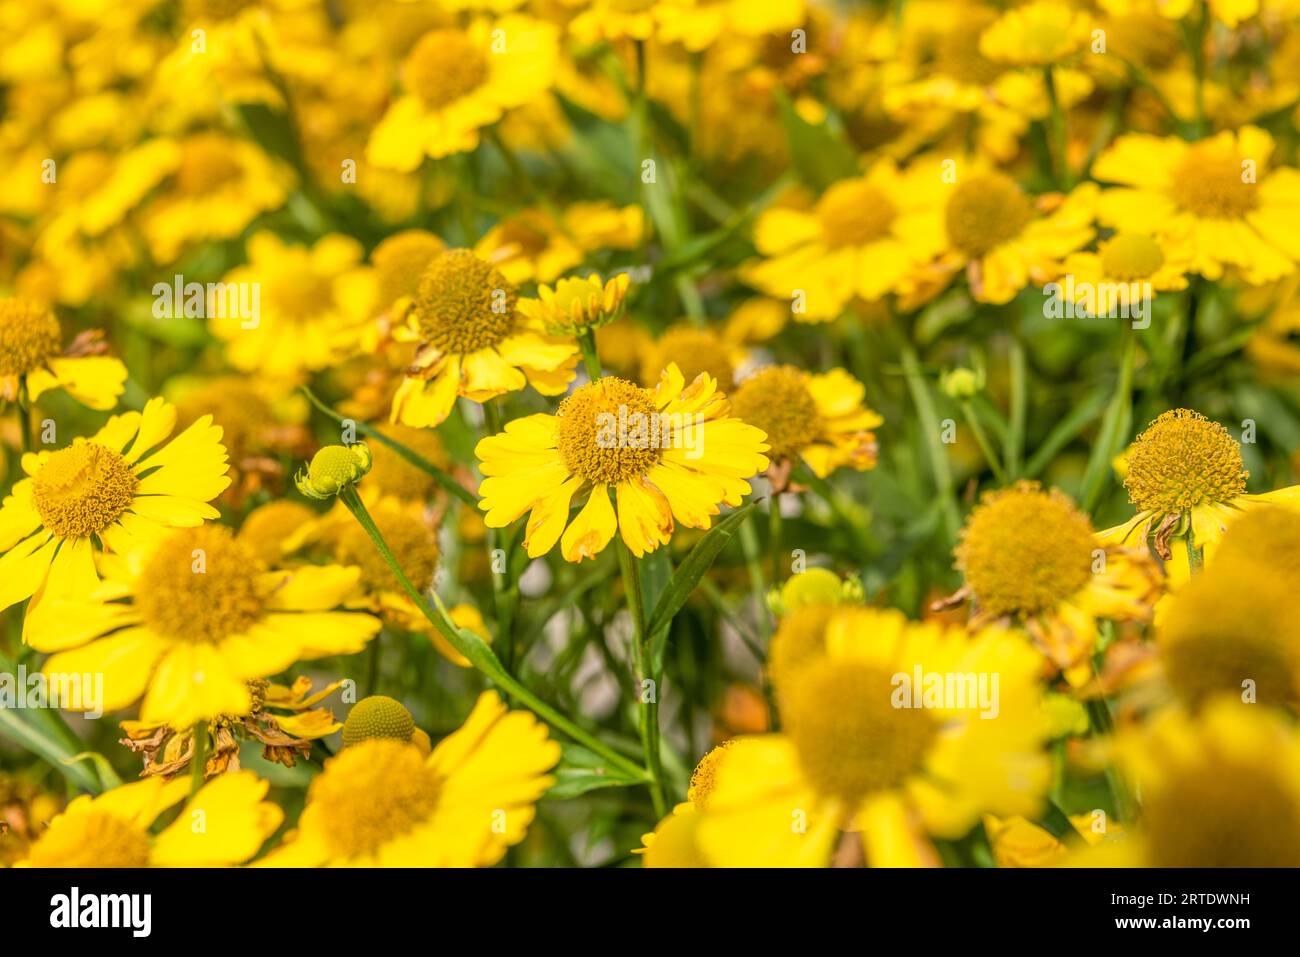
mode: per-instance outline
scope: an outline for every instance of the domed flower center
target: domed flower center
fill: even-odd
[[[677,326],[664,333],[642,361],[641,380],[649,384],[657,383],[663,370],[671,362],[675,362],[689,385],[700,373],[706,372],[716,379],[719,391],[728,394],[732,392],[734,385],[732,366],[726,345],[718,334],[710,329],[687,326]]]
[[[48,360],[61,352],[61,331],[58,321],[48,308],[23,298],[0,299],[0,376],[24,375],[41,367]]]
[[[1023,482],[1010,489],[988,495],[970,515],[956,550],[957,564],[981,608],[994,615],[1039,613],[1053,609],[1062,601],[1079,592],[1089,581],[1094,540],[1089,519],[1064,495],[1056,491],[1045,492],[1032,483]]]
[[[345,749],[327,763],[325,770],[311,784],[308,804],[321,815],[326,839],[335,854],[346,858],[372,854],[384,845],[409,833],[428,818],[436,807],[441,783],[435,771],[428,767],[420,751],[413,745],[389,739],[375,739]]]
[[[821,225],[824,240],[831,248],[863,245],[879,240],[888,234],[897,212],[894,202],[881,190],[860,179],[837,182],[829,188],[817,204],[817,215]]]
[[[794,680],[782,706],[789,731],[807,779],[820,794],[837,796],[852,806],[870,793],[895,787],[920,768],[940,728],[932,714],[924,709],[894,708],[891,675],[883,669],[864,664],[824,658],[809,664]]]
[[[147,627],[163,637],[196,643],[212,642],[245,633],[262,618],[265,605],[257,584],[261,567],[251,549],[233,537],[225,526],[208,525],[174,531],[158,548],[143,568],[135,593],[135,603]]]
[[[120,517],[133,502],[138,482],[129,465],[120,454],[94,442],[77,440],[73,445],[51,454],[35,477],[33,484],[33,502],[45,528],[55,535],[64,538],[83,538],[101,533]]]
[[[409,742],[415,727],[413,716],[399,701],[387,696],[374,695],[357,702],[350,711],[343,727],[342,736],[344,747],[351,747],[365,740],[386,739]]]
[[[149,839],[146,832],[116,814],[93,808],[81,814],[70,815],[62,819],[57,826],[45,831],[31,849],[29,859],[31,866],[39,868],[140,868],[148,866],[150,853]]]
[[[437,109],[448,105],[478,89],[488,78],[489,70],[486,52],[465,33],[454,29],[438,29],[425,34],[408,55],[403,65],[403,79],[406,86],[428,107]]]
[[[791,365],[764,368],[744,381],[732,399],[732,415],[764,431],[770,448],[769,457],[774,460],[793,458],[821,432],[821,419],[816,402],[809,390],[805,373]]]
[[[997,171],[966,177],[957,185],[948,201],[945,212],[945,222],[949,240],[954,247],[971,257],[978,257],[1019,236],[1033,218],[1033,207],[1028,197],[1010,177]]]
[[[1226,502],[1243,493],[1247,476],[1238,443],[1224,427],[1191,410],[1178,409],[1163,413],[1138,437],[1130,454],[1125,484],[1130,500],[1137,508],[1167,514],[1184,511],[1201,504]]]
[[[514,256],[534,257],[544,251],[548,244],[548,233],[545,225],[524,215],[520,215],[507,220],[502,224],[499,235],[500,246],[511,250]]]
[[[1213,148],[1209,143],[1191,147],[1173,172],[1172,181],[1172,197],[1181,208],[1199,217],[1215,219],[1239,219],[1256,208],[1259,199],[1255,183],[1245,181],[1242,157]]]
[[[1164,255],[1158,243],[1151,236],[1135,233],[1119,233],[1106,242],[1101,251],[1101,262],[1104,275],[1109,279],[1124,282],[1150,279],[1164,264]]]
[[[386,307],[403,297],[413,296],[417,293],[421,277],[432,260],[444,251],[445,247],[442,241],[433,234],[422,230],[414,229],[401,232],[386,239],[375,248],[371,258],[376,270],[380,302]]]
[[[672,435],[666,435],[649,391],[621,378],[608,376],[578,388],[560,404],[557,414],[558,422],[557,449],[570,472],[594,483],[617,483],[645,473],[660,460],[666,437],[671,443]]]
[[[1278,773],[1257,765],[1228,760],[1216,760],[1183,770],[1156,791],[1145,795],[1143,816],[1150,844],[1151,867],[1255,868],[1300,866],[1300,809],[1294,789],[1285,786]]]
[[[372,518],[406,576],[419,591],[423,592],[433,584],[440,554],[435,534],[425,525],[402,510],[381,503],[372,509]],[[400,583],[367,533],[358,523],[350,521],[342,527],[335,552],[339,561],[360,568],[363,587],[370,593],[401,590]]]
[[[176,173],[176,186],[182,193],[192,196],[207,195],[225,185],[240,180],[241,168],[232,155],[231,143],[223,137],[213,134],[202,134],[187,140],[182,147],[180,163]]]
[[[716,784],[718,765],[735,739],[730,739],[708,752],[695,768],[690,779],[687,796],[689,800],[697,810],[704,811]]]
[[[467,250],[452,250],[437,257],[427,267],[420,281],[414,307],[416,320],[426,340],[442,352],[465,354],[494,346],[511,333],[515,327],[517,294],[514,286],[494,267]]]

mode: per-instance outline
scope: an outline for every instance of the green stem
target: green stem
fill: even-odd
[[[580,347],[585,369],[590,380],[594,382],[603,377],[603,370],[599,359],[593,331],[589,329],[583,329],[578,335],[578,342]]]
[[[780,495],[774,491],[769,500],[769,547],[770,551],[772,584],[774,588],[779,588],[783,575],[784,562],[782,548],[782,518],[779,501]]]
[[[19,384],[17,404],[17,412],[22,440],[22,449],[25,454],[34,451],[34,441],[32,433],[32,421],[29,396],[27,386],[27,379],[24,374],[19,380]]]
[[[1185,540],[1185,544],[1189,567],[1189,573],[1194,576],[1200,573],[1203,569],[1203,549],[1195,544],[1193,529],[1189,528]]]
[[[1071,178],[1068,159],[1068,139],[1065,115],[1059,100],[1053,69],[1050,65],[1044,68],[1045,84],[1050,106],[1050,114],[1049,119],[1052,144],[1051,152],[1054,168],[1054,179],[1061,190],[1070,190]]]
[[[650,780],[646,770],[628,760],[546,703],[507,672],[496,655],[486,643],[469,632],[456,629],[445,616],[431,606],[428,599],[416,589],[398,563],[354,487],[348,486],[338,496],[368,535],[405,592],[431,624],[463,655],[480,671],[508,694],[524,704],[550,725],[598,755],[611,765],[630,777],[643,781]]]
[[[514,671],[515,647],[514,624],[517,610],[518,588],[511,580],[510,572],[511,562],[510,550],[511,538],[504,529],[490,528],[489,533],[489,543],[492,553],[491,577],[496,617],[504,664],[507,670]],[[488,436],[495,435],[503,431],[501,412],[498,399],[491,399],[483,404],[485,429]],[[499,573],[495,567],[496,554],[499,549],[503,557],[503,567]]]
[[[208,729],[206,720],[198,720],[193,727],[194,750],[191,765],[191,774],[190,797],[194,797],[202,787],[206,778],[206,767],[208,736]]]
[[[1019,477],[1025,444],[1026,415],[1027,411],[1027,374],[1025,350],[1017,335],[1012,334],[1009,349],[1010,426],[1007,432],[1004,452],[1007,479],[1013,481]]]
[[[359,434],[376,441],[391,449],[411,464],[432,477],[438,485],[471,507],[477,508],[478,501],[474,494],[449,475],[438,468],[411,449],[387,436],[365,423],[348,419],[329,407],[313,393],[309,387],[302,385],[301,390],[312,404],[320,411],[338,423],[352,422]]]
[[[658,721],[658,698],[660,690],[661,676],[649,648],[639,562],[620,538],[616,546],[629,611],[633,626],[632,647],[633,659],[638,681],[639,729],[645,763],[650,775],[650,790],[656,816],[661,818],[668,812],[664,792]],[[649,689],[644,686],[647,680],[651,683]]]
[[[989,466],[1000,485],[1006,485],[1008,479],[998,456],[991,444],[985,431],[978,419],[971,404],[968,400],[963,400],[960,405],[964,416]]]
[[[1112,762],[1108,762],[1105,775],[1116,813],[1122,823],[1129,827],[1136,818],[1136,807],[1127,785],[1119,771]],[[1114,730],[1112,716],[1109,704],[1104,697],[1088,700],[1087,706],[1092,732],[1099,737],[1107,737],[1112,735]]]
[[[922,374],[918,357],[912,344],[904,339],[900,342],[901,359],[909,392],[916,407],[940,504],[944,517],[946,531],[950,541],[955,541],[960,531],[961,522],[954,493],[954,485],[950,464],[942,446],[941,427],[936,410]]]

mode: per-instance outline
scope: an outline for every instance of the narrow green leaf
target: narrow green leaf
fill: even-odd
[[[19,711],[0,707],[0,735],[10,740],[19,746],[41,757],[60,772],[75,788],[97,794],[105,790],[92,769],[77,760],[78,756],[44,729],[24,719]]]
[[[799,116],[788,96],[778,89],[776,94],[779,110],[789,149],[792,164],[809,186],[822,190],[835,181],[856,175],[858,169],[856,155],[844,138],[835,135],[828,124],[812,125]]]
[[[588,749],[578,745],[566,743],[561,745],[562,751],[561,761],[554,773],[557,782],[547,791],[548,798],[567,799],[601,788],[637,786],[644,784],[644,780],[628,775]]]

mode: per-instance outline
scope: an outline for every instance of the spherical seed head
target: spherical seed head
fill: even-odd
[[[621,378],[607,376],[579,388],[562,401],[557,412],[558,426],[557,448],[568,470],[573,474],[595,483],[616,483],[645,473],[660,460],[662,449],[655,445],[656,411],[650,391]],[[638,431],[637,422],[645,423]],[[621,431],[620,422],[627,423]]]
[[[350,446],[336,445],[325,446],[316,453],[306,470],[295,475],[295,483],[302,494],[313,499],[326,499],[336,495],[348,486],[354,484],[370,471],[372,460],[368,446],[364,443],[356,443]]]
[[[947,234],[952,245],[968,256],[979,257],[1019,235],[1033,218],[1033,208],[1029,199],[1014,180],[999,171],[965,177],[958,183],[948,201],[945,213]]]
[[[773,460],[793,458],[821,432],[821,418],[816,402],[808,388],[806,373],[794,366],[767,366],[742,382],[731,400],[732,415],[764,431],[770,448],[768,455]]]
[[[1248,472],[1244,469],[1239,444],[1224,427],[1193,410],[1177,409],[1162,414],[1136,439],[1128,458],[1128,471],[1124,481],[1131,502],[1139,509],[1164,514],[1178,513],[1199,505],[1228,502],[1243,493]]]
[[[793,576],[781,587],[781,607],[786,614],[806,605],[836,605],[844,599],[843,584],[839,576],[827,569],[813,567]]]
[[[371,259],[376,271],[379,290],[379,301],[386,307],[402,298],[416,295],[423,273],[432,260],[445,250],[445,245],[439,237],[425,230],[413,229],[400,232],[383,240],[374,249]]]
[[[488,79],[489,67],[486,52],[463,31],[456,29],[436,29],[422,36],[403,63],[402,74],[404,85],[428,107],[436,109],[447,106],[478,89]]]
[[[496,345],[514,330],[516,321],[517,292],[513,284],[497,269],[468,250],[459,249],[445,252],[433,259],[422,274],[413,306],[413,316],[426,341],[442,352],[460,354],[470,353]]]
[[[45,306],[21,297],[0,299],[0,376],[24,375],[38,369],[49,359],[58,355],[61,350],[61,329],[53,313]]]
[[[409,743],[415,728],[414,718],[400,702],[387,696],[375,695],[360,700],[352,707],[342,729],[342,739],[345,747],[350,747],[364,741],[374,739],[390,739]]]
[[[1101,245],[1101,261],[1103,272],[1108,279],[1129,282],[1148,279],[1164,265],[1164,255],[1158,243],[1150,236],[1138,233],[1119,233]]]
[[[980,607],[991,615],[1032,614],[1050,611],[1082,589],[1090,579],[1095,540],[1089,519],[1062,492],[1042,490],[1036,483],[1021,482],[1008,489],[987,494],[969,516],[956,550],[957,564]]]
[[[32,488],[33,502],[44,527],[57,536],[67,538],[83,538],[101,533],[117,520],[133,502],[139,481],[121,454],[94,442],[78,440],[71,445],[50,455],[34,478]]]
[[[720,335],[712,329],[683,325],[674,327],[663,334],[643,356],[640,369],[641,381],[650,385],[657,383],[663,370],[673,361],[677,364],[686,382],[691,383],[700,373],[706,373],[716,379],[718,391],[730,394],[734,386],[734,372],[727,346]]]
[[[160,544],[141,571],[135,598],[136,608],[151,631],[167,639],[206,644],[245,634],[262,618],[266,606],[257,578],[264,568],[250,547],[235,539],[229,529],[215,524],[175,530]]]

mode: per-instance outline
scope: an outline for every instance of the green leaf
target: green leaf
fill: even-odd
[[[82,761],[89,761],[95,768],[106,789],[110,789],[122,785],[121,780],[105,756],[95,751],[85,751],[63,760],[64,765],[72,765]]]
[[[791,158],[792,164],[807,184],[822,191],[833,182],[856,175],[858,168],[855,152],[842,137],[836,136],[829,124],[812,125],[799,116],[788,96],[778,89],[776,96]]]
[[[650,617],[646,632],[650,637],[652,656],[658,659],[666,642],[668,625],[683,606],[703,576],[755,506],[755,502],[749,502],[735,510],[706,533],[677,568],[666,588],[660,596]]]
[[[643,784],[643,780],[628,775],[588,749],[576,744],[561,744],[562,754],[561,762],[554,773],[557,782],[547,791],[547,797],[559,799],[572,798],[590,791],[604,788],[636,786]]]
[[[24,749],[40,756],[56,769],[77,789],[97,794],[103,791],[104,787],[91,768],[80,762],[79,756],[45,729],[28,720],[19,710],[0,708],[0,734]]]

